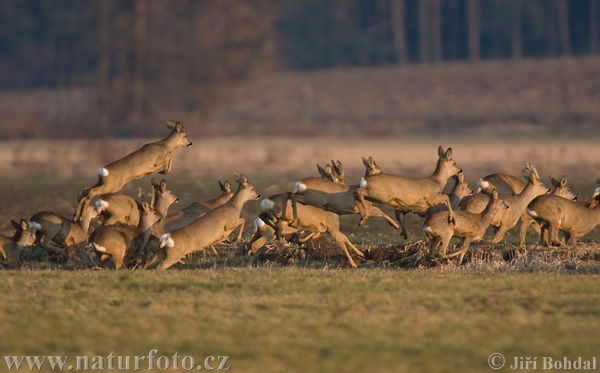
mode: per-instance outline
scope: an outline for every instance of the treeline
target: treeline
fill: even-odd
[[[590,54],[598,52],[598,0],[308,0],[296,1],[274,0],[177,0],[171,1],[121,0],[78,1],[74,0],[0,0],[0,90],[42,87],[75,87],[84,86],[97,88],[97,114],[93,119],[97,124],[98,134],[124,136],[136,134],[148,119],[170,117],[174,111],[200,121],[230,93],[229,88],[241,79],[279,69],[315,69],[344,66],[434,63],[443,61]],[[117,129],[109,124],[117,117],[121,124]]]

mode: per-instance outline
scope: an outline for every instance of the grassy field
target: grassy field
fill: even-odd
[[[305,245],[276,243],[259,255],[259,267],[247,267],[244,243],[218,245],[219,256],[196,253],[167,272],[135,270],[114,271],[85,269],[70,255],[51,255],[31,246],[22,252],[22,270],[0,270],[2,324],[0,346],[5,356],[33,355],[64,356],[146,356],[155,348],[158,356],[192,356],[198,364],[210,356],[227,356],[231,371],[424,371],[490,371],[487,357],[496,352],[504,354],[507,366],[520,357],[542,357],[591,359],[598,351],[600,297],[597,292],[600,269],[600,236],[592,231],[575,250],[541,248],[530,234],[527,249],[516,248],[517,236],[513,230],[501,244],[474,243],[462,266],[421,260],[425,245],[421,232],[422,218],[409,214],[409,240],[405,241],[380,219],[370,219],[367,226],[357,227],[358,216],[341,217],[342,230],[358,248],[366,252],[367,260],[357,260],[359,269],[351,269],[335,244],[327,236]],[[217,179],[231,178],[235,167],[245,170],[263,197],[288,189],[297,176],[315,174],[314,163],[326,163],[337,154],[349,165],[359,161],[356,143],[365,155],[389,152],[379,165],[400,174],[427,175],[432,171],[439,139],[402,140],[405,147],[392,151],[394,140],[328,143],[315,155],[299,141],[274,168],[262,168],[267,159],[276,159],[281,148],[269,152],[266,138],[222,159],[208,154],[221,146],[227,154],[233,145],[216,141],[188,156],[183,150],[175,160],[174,173],[166,177],[169,186],[181,199],[175,210],[219,194]],[[456,157],[472,186],[484,172],[507,171],[518,175],[523,158],[538,157],[538,169],[548,185],[545,175],[570,174],[569,185],[583,200],[596,185],[594,143],[578,139],[557,155],[548,156],[557,143],[539,143],[535,149],[522,149],[516,141],[503,148],[499,142],[475,143],[467,139],[454,139]],[[82,173],[85,163],[69,163],[71,170],[62,174],[52,171],[57,159],[30,160],[29,173],[7,173],[0,180],[0,219],[6,232],[11,219],[28,218],[38,210],[52,210],[71,217],[81,188],[95,183],[95,177]],[[244,207],[245,239],[249,237],[260,201],[252,201]],[[149,177],[129,184],[123,191],[134,195],[139,186],[149,191]],[[357,165],[349,166],[348,181],[358,180],[361,172]],[[37,147],[49,155],[53,142]],[[0,371],[7,371],[6,360],[0,357]],[[23,167],[9,162],[2,167]],[[251,152],[254,145],[264,153]]]
[[[12,271],[2,272],[2,322],[0,348],[5,356],[22,355],[102,356],[115,355],[146,356],[152,348],[158,350],[157,356],[191,356],[202,362],[206,356],[229,356],[230,371],[423,371],[455,371],[476,372],[489,371],[488,356],[495,352],[503,353],[509,365],[515,356],[592,359],[598,352],[598,321],[600,306],[597,275],[563,275],[552,273],[504,273],[481,270],[448,273],[442,270],[348,269],[316,269],[292,267],[228,268],[158,272],[102,272]]]

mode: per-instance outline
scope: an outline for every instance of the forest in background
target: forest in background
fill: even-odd
[[[371,136],[408,133],[469,131],[480,126],[538,127],[550,130],[584,133],[594,128],[596,113],[590,102],[596,102],[600,83],[594,68],[595,58],[584,57],[598,53],[598,0],[488,0],[327,0],[286,1],[280,0],[215,0],[199,1],[105,0],[86,2],[73,0],[19,1],[1,0],[0,7],[0,138],[53,137],[154,137],[164,134],[164,121],[179,120],[191,127],[190,133],[210,135],[250,134],[327,135],[351,134]],[[512,109],[532,95],[538,111],[557,112],[553,118]],[[484,117],[494,103],[508,108],[501,119]],[[457,103],[473,109],[473,113],[453,114],[458,99],[467,99]],[[273,110],[273,106],[290,107],[289,112]],[[513,95],[519,100],[513,105],[506,104]],[[416,101],[405,92],[416,90]],[[399,83],[395,89],[385,82]],[[482,107],[480,99],[490,101]]]

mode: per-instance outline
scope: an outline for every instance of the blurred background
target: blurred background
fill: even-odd
[[[153,138],[165,136],[165,121],[182,121],[191,136],[270,135],[297,136],[391,136],[475,134],[513,136],[598,135],[600,111],[599,0],[300,0],[199,0],[106,0],[90,1],[68,0],[0,0],[0,139],[45,138]]]

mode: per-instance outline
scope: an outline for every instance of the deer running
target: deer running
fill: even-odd
[[[139,225],[136,227],[121,224],[101,226],[90,235],[88,242],[88,247],[91,251],[95,252],[98,258],[98,265],[102,268],[107,257],[112,257],[115,265],[115,269],[120,269],[125,264],[140,257],[150,237],[152,228],[160,219],[159,214],[144,200],[141,205],[142,211],[139,221]]]
[[[283,194],[277,194],[266,199],[261,202],[261,206],[262,212],[255,222],[256,233],[250,243],[251,249],[248,253],[250,256],[250,263],[253,262],[254,255],[258,249],[275,240],[273,221],[277,220],[281,227],[280,235],[286,235],[304,231],[311,232],[308,236],[303,238],[303,241],[317,237],[322,233],[328,232],[338,244],[352,267],[357,267],[354,261],[348,251],[348,246],[360,257],[364,258],[364,254],[353,245],[347,237],[339,230],[339,215],[321,209],[310,205],[297,205],[298,223],[294,228],[289,225],[293,218],[292,214],[289,213],[292,202]],[[283,203],[287,203],[286,215],[283,215]]]
[[[460,255],[458,262],[459,266],[461,264],[464,256],[472,242],[476,242],[481,240],[494,217],[498,212],[509,208],[499,197],[497,191],[493,189],[487,205],[483,212],[479,213],[475,213],[464,211],[455,211],[455,222],[448,222],[448,211],[441,211],[436,213],[427,218],[423,226],[423,231],[430,241],[428,249],[429,255],[433,256],[435,249],[441,244],[438,256],[443,258],[447,258]],[[458,237],[463,239],[462,249],[454,253],[447,256],[446,253],[451,237]]]
[[[580,205],[571,200],[555,195],[545,195],[535,198],[527,207],[527,214],[537,221],[541,226],[541,238],[543,246],[549,246],[548,238],[551,244],[563,247],[567,244],[558,238],[559,231],[563,231],[567,236],[571,247],[575,247],[579,238],[586,234],[594,228],[600,223],[600,206],[596,203],[586,206]],[[600,191],[597,187],[593,197],[595,201]]]
[[[361,216],[360,226],[370,215],[366,205],[368,201],[390,205],[396,207],[396,217],[402,228],[401,236],[408,237],[405,222],[405,217],[408,212],[422,213],[432,206],[443,203],[449,211],[449,219],[452,220],[454,215],[448,196],[442,193],[442,191],[450,177],[457,174],[461,171],[452,157],[452,149],[448,148],[445,152],[441,145],[438,149],[439,158],[435,170],[430,177],[410,178],[384,173],[366,176],[361,182],[355,193],[356,204]]]
[[[88,236],[88,232],[91,220],[99,214],[93,206],[89,205],[84,208],[83,214],[80,220],[76,221],[67,218],[59,214],[49,211],[41,211],[36,213],[30,218],[29,225],[36,230],[36,244],[45,249],[60,253],[62,251],[51,247],[50,243],[54,242],[63,248],[85,242]]]
[[[171,170],[174,149],[181,147],[188,147],[192,145],[188,138],[183,126],[180,122],[175,123],[167,122],[167,126],[171,131],[167,137],[157,142],[146,144],[141,148],[126,156],[99,169],[97,184],[84,189],[79,197],[79,203],[75,213],[75,220],[79,220],[84,206],[89,205],[94,196],[102,194],[118,192],[126,184],[132,180],[140,178],[161,169],[160,173],[165,174],[169,174]]]
[[[227,202],[234,194],[227,179],[223,184],[219,180],[219,185],[222,192],[219,196],[202,202],[194,202],[183,209],[167,216],[165,220],[166,224],[165,229],[167,231],[172,231],[188,225],[209,211]]]
[[[160,248],[156,255],[147,263],[146,268],[156,265],[160,269],[167,269],[187,255],[194,252],[223,241],[238,227],[241,227],[237,239],[241,239],[243,228],[245,221],[240,215],[243,207],[247,201],[259,199],[259,195],[244,175],[236,176],[239,186],[233,197],[227,202],[204,215],[189,225],[161,236],[160,241]]]
[[[35,229],[23,219],[18,223],[13,220],[10,220],[16,231],[12,237],[0,235],[0,256],[6,263],[9,268],[19,268],[19,256],[23,247],[34,243],[34,237]]]

